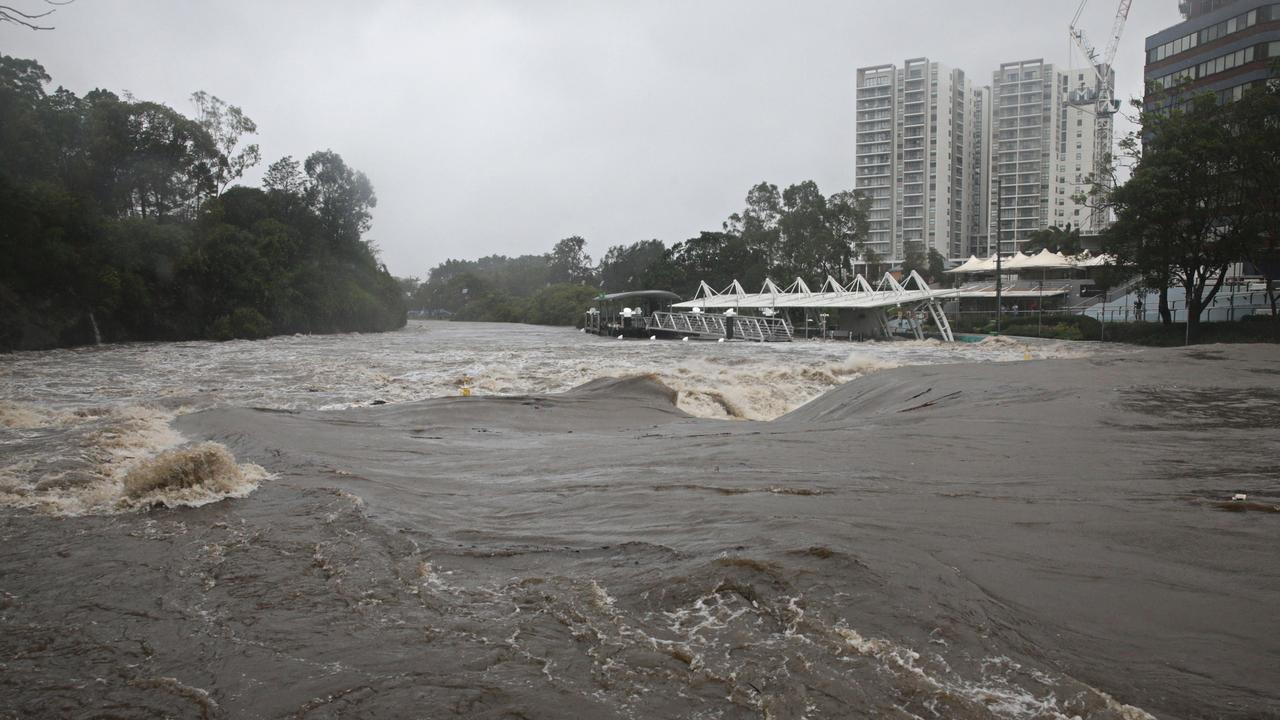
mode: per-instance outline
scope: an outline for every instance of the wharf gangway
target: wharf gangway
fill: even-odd
[[[760,293],[747,293],[736,279],[724,291],[716,291],[704,281],[700,285],[694,299],[672,305],[673,309],[703,310],[758,309],[773,312],[786,308],[881,310],[891,307],[904,308],[916,337],[923,337],[920,318],[931,316],[945,342],[954,342],[954,336],[940,300],[956,297],[958,289],[934,289],[914,270],[902,283],[888,273],[874,286],[860,273],[846,287],[830,276],[816,293],[800,277],[784,290],[771,280],[766,280]],[[881,316],[879,323],[887,334],[887,320]]]
[[[646,331],[661,330],[689,337],[698,337],[740,339],[762,342],[791,342],[795,330],[785,318],[724,315],[696,312],[681,313],[675,312],[656,312],[646,318]]]

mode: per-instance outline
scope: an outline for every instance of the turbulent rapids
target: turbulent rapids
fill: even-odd
[[[281,410],[333,410],[454,395],[462,385],[471,386],[476,395],[561,392],[603,376],[650,374],[678,392],[680,409],[699,417],[762,420],[774,418],[857,376],[897,365],[976,361],[1007,361],[1083,354],[1076,346],[1051,342],[1033,347],[1007,340],[982,346],[945,346],[935,342],[855,346],[822,342],[780,349],[759,346],[615,342],[560,329],[519,326],[413,323],[405,332],[368,336],[287,337],[258,342],[138,344],[0,356],[5,382],[0,389],[0,439],[6,451],[0,458],[0,503],[64,515],[128,511],[149,505],[195,505],[250,493],[267,474],[261,467],[243,463],[235,473],[223,463],[198,463],[213,452],[193,453],[170,425],[177,416],[216,406],[260,407]],[[140,499],[126,477],[154,476],[154,457],[168,451],[169,486]]]
[[[0,503],[0,716],[242,717],[717,718],[1029,718],[1270,717],[1280,713],[1280,574],[1273,563],[1280,529],[1278,352],[1266,347],[1133,352],[1004,342],[981,345],[799,343],[787,348],[606,341],[549,329],[423,324],[386,336],[280,339],[255,343],[146,345],[0,357]],[[477,397],[458,397],[459,382],[477,387]]]

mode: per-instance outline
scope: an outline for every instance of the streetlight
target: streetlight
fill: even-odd
[[[997,199],[996,258],[996,302],[997,306],[996,313],[996,334],[1001,333],[1002,307],[1002,272],[1001,251],[1002,229],[1002,178],[997,177],[996,181]]]

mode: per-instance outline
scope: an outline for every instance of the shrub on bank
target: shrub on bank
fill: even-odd
[[[1004,318],[1000,335],[1053,339],[1119,342],[1139,345],[1172,347],[1184,345],[1186,341],[1186,323],[1176,323],[1168,326],[1158,322],[1107,323],[1104,328],[1101,322],[1094,318],[1080,315],[1046,314],[1038,327],[1034,317],[1021,316]],[[1225,343],[1257,343],[1280,342],[1280,328],[1270,315],[1254,315],[1232,322],[1205,322],[1200,324],[1198,337],[1193,340],[1198,344]],[[954,332],[991,334],[995,332],[995,319],[968,320],[963,319],[951,322]]]
[[[468,294],[467,299],[461,302],[452,318],[456,320],[478,322],[506,322],[558,326],[581,326],[584,312],[590,305],[599,292],[593,287],[572,283],[559,283],[546,286],[527,297],[519,297],[500,291],[486,291]]]
[[[561,326],[572,325],[582,327],[583,313],[590,305],[599,292],[593,287],[567,283],[563,283],[546,287],[536,293],[529,301],[529,305],[524,317],[524,322],[533,324]]]
[[[1005,316],[1002,321],[1000,334],[1016,336],[1039,337],[1050,339],[1075,340],[1099,339],[1100,322],[1092,317],[1070,314],[1048,313],[1039,317],[1032,315]],[[992,334],[996,332],[994,317],[975,320],[961,319],[951,322],[954,332]]]
[[[1275,328],[1271,323],[1247,318],[1232,322],[1201,323],[1198,328],[1198,336],[1192,340],[1196,344],[1231,343],[1271,343],[1280,341],[1277,337]],[[1106,340],[1142,345],[1171,347],[1184,345],[1186,341],[1186,323],[1175,323],[1167,327],[1161,323],[1111,323],[1106,326]],[[1268,315],[1265,320],[1272,320]]]
[[[260,339],[270,336],[273,330],[271,322],[255,309],[244,307],[238,307],[228,316],[223,316],[217,319],[207,333],[210,338],[221,341],[236,339]]]

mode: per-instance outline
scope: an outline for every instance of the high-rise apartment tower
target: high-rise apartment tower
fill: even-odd
[[[1077,227],[1085,234],[1095,234],[1108,224],[1107,213],[1090,208],[1086,196],[1095,180],[1105,180],[1114,142],[1113,117],[1097,112],[1098,73],[1114,89],[1114,73],[1107,67],[1064,72],[1040,59],[1003,63],[993,76],[992,91],[993,112],[991,236],[996,234],[995,218],[998,211],[1000,248],[1005,253],[1017,250],[1035,233],[1051,225]],[[998,182],[1001,194],[997,200],[993,191]]]
[[[986,232],[982,210],[987,179],[983,154],[990,95],[984,87],[976,90],[963,72],[923,58],[906,60],[901,68],[891,65],[865,67],[857,71],[856,163],[855,188],[862,191],[871,201],[869,248],[891,262],[901,262],[912,243],[922,250],[934,249],[946,257],[962,257],[972,245],[974,236]]]
[[[1084,234],[1096,233],[1108,224],[1108,216],[1077,200],[1088,193],[1095,179],[1104,179],[1114,140],[1112,116],[1097,113],[1098,75],[1114,89],[1114,74],[1109,67],[1063,71],[1039,59],[1005,63],[993,75],[990,87],[977,87],[960,71],[922,57],[897,65],[868,66],[857,70],[856,165],[855,186],[871,201],[869,247],[890,262],[901,262],[912,242],[925,250],[931,248],[952,259],[993,252],[998,226],[1004,252],[1016,250],[1036,232],[1051,225],[1079,227]],[[1002,192],[997,226],[996,180]]]

